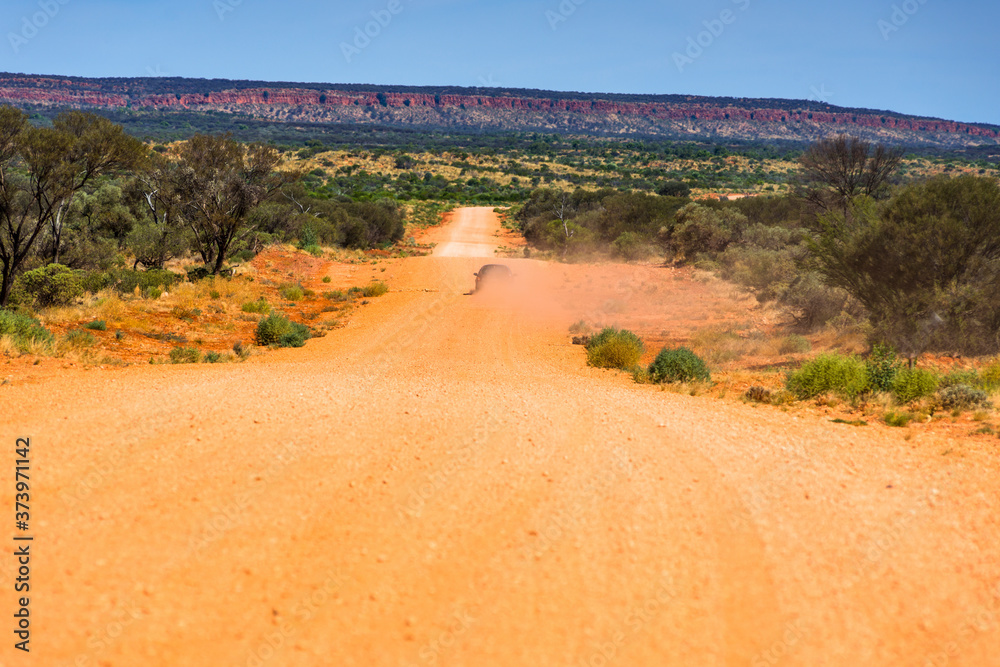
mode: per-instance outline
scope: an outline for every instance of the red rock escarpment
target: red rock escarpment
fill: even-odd
[[[697,98],[690,102],[618,102],[585,95],[579,99],[503,94],[437,94],[333,90],[287,87],[238,88],[177,93],[147,91],[153,81],[158,91],[169,90],[171,80],[86,80],[0,75],[0,102],[18,105],[35,105],[77,108],[126,108],[239,112],[255,117],[318,122],[369,122],[373,112],[384,114],[379,120],[400,123],[494,126],[504,130],[534,127],[571,130],[576,129],[617,133],[703,133],[750,138],[804,138],[842,131],[914,142],[970,145],[999,143],[1000,131],[995,127],[874,112],[842,111],[826,106],[820,112],[804,101],[799,108],[771,108],[759,106],[761,101],[740,101],[740,105]],[[197,88],[197,82],[187,81],[179,89]],[[754,132],[753,126],[767,129]]]

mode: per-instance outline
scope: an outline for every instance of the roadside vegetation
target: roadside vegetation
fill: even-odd
[[[329,262],[308,257],[285,246],[269,250],[238,276],[209,276],[192,280],[183,273],[121,270],[112,274],[48,266],[32,278],[20,298],[25,304],[13,309],[0,309],[0,355],[16,356],[55,357],[92,364],[115,365],[144,362],[182,364],[239,362],[247,359],[257,350],[273,347],[300,347],[308,340],[344,325],[351,312],[369,299],[384,295],[390,287],[382,280],[320,293],[322,272]],[[291,269],[307,285],[281,282]]]
[[[333,313],[363,297],[377,297],[388,289],[383,283],[348,289],[348,296],[335,308],[301,283],[309,276],[293,272],[274,285],[269,276],[257,284],[251,263],[262,251],[299,252],[321,260],[374,261],[363,253],[377,249],[382,256],[420,254],[427,250],[404,238],[410,213],[424,226],[447,209],[447,204],[431,202],[410,209],[393,199],[354,198],[325,191],[296,158],[263,143],[244,144],[227,135],[196,135],[173,147],[150,146],[126,134],[120,126],[92,113],[64,112],[48,123],[35,123],[16,108],[0,109],[0,310],[0,351],[6,354],[69,357],[95,363],[121,363],[120,353],[137,348],[136,335],[161,342],[152,348],[150,359],[182,363],[230,361],[247,358],[254,334],[235,341],[240,350],[200,350],[207,345],[219,346],[220,330],[240,331],[247,317],[281,317],[295,309],[299,318],[319,318],[310,308]],[[267,344],[296,345],[340,321],[335,317],[327,323],[299,322]],[[188,346],[184,330],[203,329]]]
[[[712,375],[712,363],[685,345],[664,346],[647,365],[640,362],[646,351],[645,341],[631,331],[607,326],[595,335],[585,335],[589,328],[583,321],[570,328],[575,342],[586,346],[588,364],[592,367],[624,371],[638,384],[658,385],[662,390],[699,396],[729,397],[734,375],[741,376],[740,381],[751,385],[736,396],[748,403],[772,405],[786,410],[796,406],[834,411],[841,416],[831,421],[856,426],[881,423],[893,428],[965,419],[977,425],[974,435],[994,435],[995,428],[990,421],[996,414],[997,402],[1000,398],[1000,356],[989,360],[979,368],[943,370],[935,367],[913,367],[891,347],[879,344],[866,358],[830,351],[811,358],[792,370],[749,373],[721,372],[719,379]]]

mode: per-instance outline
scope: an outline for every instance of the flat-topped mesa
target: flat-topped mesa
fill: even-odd
[[[462,95],[451,89],[442,93],[382,91],[373,86],[340,86],[324,89],[322,85],[256,85],[248,82],[206,81],[187,79],[84,79],[0,74],[0,103],[75,108],[126,108],[238,112],[257,118],[312,122],[377,122],[397,124],[493,127],[501,131],[540,128],[620,134],[727,136],[731,138],[805,140],[834,132],[857,132],[899,143],[938,144],[951,146],[997,144],[1000,137],[999,127],[860,110],[842,109],[819,103],[776,100],[735,100],[731,98],[674,97],[677,101],[617,101],[606,97],[633,98],[642,96],[606,96],[569,93],[525,95],[526,91],[506,92],[495,88],[479,95],[475,88]],[[371,112],[381,109],[384,113],[373,119]]]

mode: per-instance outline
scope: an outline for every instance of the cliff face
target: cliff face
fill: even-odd
[[[341,122],[461,128],[660,136],[670,138],[711,138],[807,141],[836,132],[845,132],[894,143],[952,148],[967,146],[1000,145],[999,127],[913,117],[887,112],[843,109],[820,103],[801,101],[599,95],[468,89],[461,95],[448,88],[434,94],[425,89],[388,88],[308,85],[169,79],[86,79],[0,74],[0,103],[22,106],[44,106],[88,109],[111,108],[203,110],[236,113],[256,118],[297,122]]]

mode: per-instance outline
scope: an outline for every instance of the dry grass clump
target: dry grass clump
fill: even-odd
[[[20,354],[20,349],[12,335],[0,335],[0,355],[9,356],[15,356]]]
[[[736,361],[748,355],[757,354],[766,344],[766,338],[760,333],[739,333],[736,328],[710,327],[698,331],[693,334],[690,341],[691,348],[696,351],[710,363],[714,365],[720,365]]]

